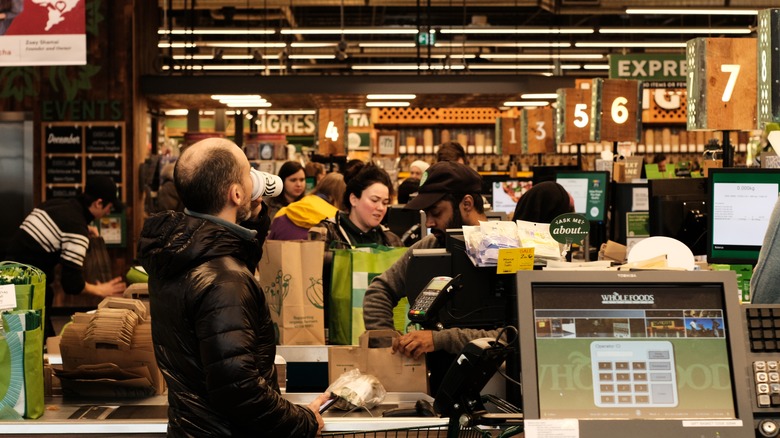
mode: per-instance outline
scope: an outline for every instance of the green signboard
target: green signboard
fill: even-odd
[[[614,79],[632,79],[646,81],[686,81],[687,69],[687,63],[685,54],[681,53],[679,54],[625,54],[627,55],[613,54],[609,55],[609,78]]]

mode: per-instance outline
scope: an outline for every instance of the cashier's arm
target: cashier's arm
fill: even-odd
[[[126,284],[122,281],[122,277],[115,277],[109,281],[95,284],[86,282],[83,292],[84,293],[101,297],[116,296],[121,296],[124,292],[126,288]]]
[[[418,330],[403,335],[399,337],[393,338],[393,344],[392,349],[394,353],[399,352],[408,357],[419,359],[423,354],[434,351],[433,332],[429,330]]]

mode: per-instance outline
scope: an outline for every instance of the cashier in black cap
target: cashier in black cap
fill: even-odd
[[[393,330],[393,309],[402,297],[407,297],[406,273],[413,249],[432,248],[443,248],[446,228],[460,228],[464,225],[479,225],[479,221],[486,221],[481,193],[482,183],[480,175],[468,166],[454,162],[441,161],[431,166],[423,176],[418,193],[404,208],[425,211],[427,220],[426,224],[431,230],[431,234],[410,247],[409,251],[385,272],[375,278],[367,289],[364,300],[364,322],[367,330],[384,329]],[[456,354],[471,340],[484,337],[495,337],[498,332],[477,329],[455,328],[448,328],[439,331],[421,330],[402,335],[393,346],[394,351],[402,353],[407,356],[418,358],[425,353],[440,351]]]

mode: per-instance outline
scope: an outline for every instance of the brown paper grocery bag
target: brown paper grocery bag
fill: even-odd
[[[267,240],[264,245],[263,257],[258,266],[260,284],[264,292],[278,336],[277,343],[281,345],[325,345],[322,276],[324,249],[324,241],[291,241]]]
[[[359,369],[361,373],[373,375],[378,378],[388,392],[428,392],[427,368],[424,356],[417,360],[406,357],[399,353],[393,354],[391,350],[392,338],[401,336],[398,332],[390,330],[365,331],[359,338],[359,346],[336,346],[328,348],[329,372],[329,382],[333,382],[343,373],[355,368]],[[372,347],[375,343],[381,346]]]

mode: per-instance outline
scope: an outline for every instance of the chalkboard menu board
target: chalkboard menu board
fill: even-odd
[[[46,154],[67,153],[82,153],[82,139],[83,137],[82,128],[78,126],[55,126],[47,125],[45,128],[44,139]]]
[[[86,153],[118,153],[122,152],[122,129],[117,125],[112,126],[86,126],[86,141],[85,145]]]
[[[103,175],[111,177],[115,181],[121,181],[122,173],[122,156],[100,156],[88,155],[86,161],[86,176]]]
[[[45,162],[45,176],[46,184],[81,184],[83,179],[82,166],[82,155],[76,155],[61,156],[57,155],[51,155],[46,157]]]
[[[125,140],[124,123],[106,122],[90,122],[79,124],[62,122],[60,123],[49,123],[42,127],[43,143],[43,151],[41,160],[43,181],[42,190],[43,200],[58,197],[70,197],[80,194],[88,177],[99,175],[110,176],[120,188],[120,192],[124,192],[125,180]],[[124,193],[120,198],[125,199]]]

